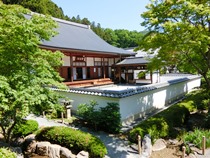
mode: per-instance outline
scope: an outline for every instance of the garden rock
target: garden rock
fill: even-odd
[[[60,158],[60,150],[61,146],[56,144],[50,144],[48,147],[48,154],[49,158]]]
[[[144,136],[142,143],[142,156],[141,154],[140,158],[149,158],[150,157],[152,153],[152,149],[151,136],[148,134]]]
[[[171,145],[176,145],[178,142],[178,140],[176,139],[169,139],[170,146]]]
[[[36,153],[41,156],[48,156],[48,146],[51,144],[48,142],[37,142],[36,149]]]
[[[74,158],[77,157],[73,154],[72,153],[70,150],[64,147],[61,147],[60,150],[60,158]]]
[[[194,146],[191,146],[190,149],[192,152],[192,153],[196,153],[194,152],[199,153],[202,151],[200,149]]]
[[[190,153],[188,157],[191,158],[197,158],[194,154]]]
[[[84,151],[82,151],[78,153],[76,157],[77,158],[89,158],[89,153]]]
[[[157,140],[156,140],[152,147],[152,151],[158,151],[162,150],[166,148],[166,143],[164,139],[159,139]]]
[[[26,152],[28,154],[35,153],[36,152],[36,148],[37,142],[34,140],[28,140],[30,139],[24,141],[26,142],[24,143],[26,147],[25,153]]]
[[[36,144],[35,135],[33,134],[31,134],[29,135],[24,138],[25,140],[23,144],[23,145],[25,149],[26,154],[35,153],[36,149]]]
[[[35,140],[35,136],[37,136],[35,134],[31,134],[27,136],[23,139],[28,140]]]
[[[23,144],[24,140],[24,138],[19,137],[13,140],[12,141],[11,145],[14,146],[21,146]]]

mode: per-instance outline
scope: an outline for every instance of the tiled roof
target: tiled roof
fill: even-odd
[[[50,89],[57,91],[62,91],[72,93],[82,94],[89,95],[101,96],[105,97],[116,98],[123,98],[134,95],[142,93],[156,89],[164,87],[170,85],[175,84],[189,80],[191,80],[196,79],[201,77],[197,75],[189,75],[182,78],[180,78],[166,82],[158,83],[149,85],[139,86],[133,86],[132,88],[128,88],[123,90],[121,90],[117,88],[114,89],[116,90],[107,90],[99,89],[77,88],[71,88],[63,90],[61,89],[56,88],[56,87]]]
[[[134,65],[143,64],[147,64],[150,62],[148,60],[142,57],[130,57],[126,58],[120,62],[115,65]]]
[[[58,30],[59,34],[54,37],[51,38],[50,41],[43,41],[42,45],[40,46],[47,47],[74,50],[78,50],[90,52],[113,54],[118,55],[116,54],[127,55],[135,55],[135,53],[133,52],[127,51],[123,49],[115,47],[109,44],[102,39],[92,31],[88,25],[85,25],[72,22],[59,19],[55,18],[53,18],[58,24],[57,32]],[[26,18],[30,18],[30,15],[26,15]]]

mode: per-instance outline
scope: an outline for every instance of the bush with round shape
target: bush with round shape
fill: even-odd
[[[16,124],[13,130],[13,137],[19,137],[23,136],[23,137],[28,135],[29,134],[30,134],[38,130],[38,122],[34,120],[23,120],[18,124]]]
[[[105,146],[101,141],[100,139],[88,133],[66,127],[55,126],[53,127],[47,127],[42,129],[37,133],[36,138],[39,141],[48,141],[52,143],[61,145],[62,146],[66,147],[71,150],[75,152],[79,152],[83,150],[89,152],[90,157],[93,158],[102,158],[107,154],[107,150]]]

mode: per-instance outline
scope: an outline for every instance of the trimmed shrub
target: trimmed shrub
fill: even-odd
[[[111,133],[119,133],[121,129],[122,124],[121,123],[121,116],[120,112],[119,105],[118,103],[107,103],[107,106],[106,107],[102,107],[100,110],[100,120],[99,120],[100,122],[99,127],[104,131]]]
[[[38,125],[37,121],[33,120],[23,120],[18,124],[16,124],[13,130],[13,136],[17,136],[18,137],[23,136],[27,136],[27,135],[32,133],[37,130],[38,130]]]
[[[0,148],[0,158],[16,158],[17,156],[15,153],[10,150],[6,148]]]
[[[100,129],[106,132],[113,133],[119,133],[121,128],[121,117],[120,113],[119,104],[117,103],[107,103],[107,106],[105,107],[101,107],[101,108],[97,110],[95,107],[99,104],[95,101],[90,101],[90,104],[80,104],[78,107],[78,109],[77,114],[81,117],[86,121],[87,121],[90,126],[91,126],[96,130]]]
[[[153,142],[154,142],[155,139],[162,138],[169,136],[176,136],[176,133],[174,133],[174,127],[176,127],[184,124],[188,118],[190,113],[189,114],[189,110],[184,106],[180,104],[176,104],[154,116],[144,121],[138,125],[132,130],[129,132],[128,137],[130,141],[136,143],[137,141],[137,136],[140,135],[141,135],[142,138],[145,134],[150,134]]]
[[[66,147],[71,150],[75,152],[79,152],[82,150],[89,152],[91,158],[102,158],[107,154],[107,150],[105,146],[101,141],[100,139],[88,133],[83,132],[78,130],[76,130],[66,127],[60,127],[53,126],[55,127],[48,127],[44,128],[37,133],[36,138],[39,141],[48,141],[52,143],[58,144],[62,146]]]
[[[143,122],[132,130],[130,131],[129,135],[129,139],[132,143],[133,142],[137,143],[137,138],[139,134],[142,137],[147,134],[150,134],[152,139],[152,141],[153,143],[155,139],[162,137],[166,137],[168,135],[169,131],[169,127],[166,121],[162,118],[160,118],[152,117],[147,120]]]

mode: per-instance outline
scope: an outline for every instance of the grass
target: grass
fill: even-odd
[[[202,139],[204,135],[206,138],[206,147],[209,148],[210,146],[210,131],[208,130],[200,129],[196,128],[195,130],[184,134],[183,137],[183,141],[186,146],[190,143],[194,145],[200,149],[202,149]]]

